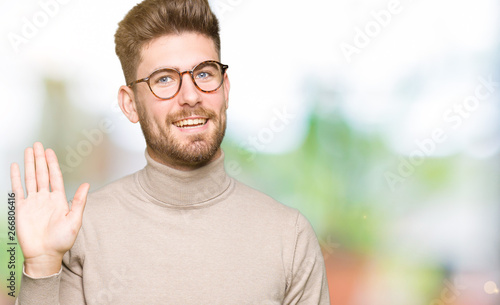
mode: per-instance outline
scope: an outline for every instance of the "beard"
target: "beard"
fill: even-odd
[[[137,107],[141,128],[144,135],[147,146],[151,149],[163,160],[167,163],[173,162],[180,165],[192,167],[197,167],[208,163],[215,155],[219,149],[225,134],[226,124],[226,110],[224,106],[219,117],[214,111],[199,107],[192,109],[183,109],[177,113],[169,114],[165,120],[165,129],[161,129],[158,125],[155,127],[139,101]],[[199,116],[208,118],[206,125],[210,122],[215,126],[215,130],[209,133],[186,135],[182,141],[174,136],[172,128],[177,128],[172,123],[190,116]]]

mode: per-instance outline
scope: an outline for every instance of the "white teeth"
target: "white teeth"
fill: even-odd
[[[183,128],[193,127],[197,127],[199,125],[203,125],[206,123],[207,119],[185,119],[187,120],[182,120],[174,123],[175,126]]]

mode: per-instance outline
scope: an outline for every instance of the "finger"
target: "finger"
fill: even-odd
[[[45,153],[48,165],[50,185],[52,191],[59,191],[63,193],[64,194],[65,192],[63,178],[59,165],[57,157],[55,153],[52,149],[47,149]]]
[[[10,174],[11,178],[12,191],[14,192],[18,199],[24,199],[24,191],[22,185],[21,176],[19,166],[17,163],[12,163],[14,164],[11,164]]]
[[[48,173],[47,162],[45,156],[45,152],[43,146],[39,141],[34,144],[35,164],[36,177],[37,187],[38,191],[45,190],[49,191],[49,178]]]
[[[72,202],[71,209],[69,215],[74,222],[80,226],[82,221],[84,208],[85,208],[87,197],[90,186],[88,183],[83,183],[85,184],[80,185],[76,192]]]
[[[27,195],[29,196],[30,193],[35,193],[37,189],[36,183],[35,170],[34,153],[32,148],[28,147],[25,151],[25,182]]]

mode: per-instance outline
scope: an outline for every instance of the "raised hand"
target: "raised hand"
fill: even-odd
[[[29,276],[40,277],[54,274],[60,271],[63,256],[73,245],[81,226],[83,214],[89,188],[89,184],[85,183],[79,187],[72,201],[71,210],[68,204],[65,193],[62,174],[60,170],[57,158],[53,150],[49,149],[45,150],[40,142],[38,142],[25,150],[25,174],[26,198],[24,194],[19,167],[15,162],[11,166],[11,177],[12,189],[15,194],[16,202],[16,232],[25,260],[25,271]]]

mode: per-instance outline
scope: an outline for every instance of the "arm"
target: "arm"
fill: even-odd
[[[82,184],[75,194],[71,208],[67,203],[62,176],[55,153],[49,149],[45,151],[41,143],[35,143],[33,148],[27,148],[25,152],[25,183],[27,196],[25,198],[18,164],[13,163],[11,167],[11,179],[13,191],[16,195],[16,212],[18,220],[16,224],[16,231],[24,258],[24,272],[18,304],[58,304],[59,300],[61,277],[61,272],[66,273],[63,267],[63,257],[74,244],[81,226],[83,213],[89,186],[88,184]]]
[[[298,304],[305,305],[329,305],[330,301],[324,261],[318,241],[313,229],[307,220],[302,214],[298,213],[295,229],[296,229],[296,237],[293,257],[291,265],[291,276],[285,294],[284,304],[289,305],[294,305]]]

